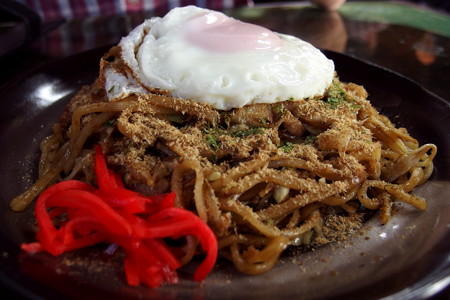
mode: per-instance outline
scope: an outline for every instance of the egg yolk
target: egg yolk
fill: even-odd
[[[208,13],[203,13],[193,17],[185,25],[184,37],[192,44],[209,51],[218,52],[236,52],[260,50],[275,50],[281,46],[282,42],[280,38],[271,31],[263,27],[253,24],[245,23],[217,12],[212,12]]]

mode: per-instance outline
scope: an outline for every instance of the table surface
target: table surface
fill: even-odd
[[[450,16],[447,12],[403,2],[355,2],[349,1],[336,12],[329,12],[318,9],[301,2],[293,2],[272,4],[268,3],[258,4],[253,7],[244,7],[224,10],[227,14],[241,20],[261,25],[275,31],[293,35],[301,38],[320,48],[334,51],[373,63],[398,73],[415,81],[426,89],[450,102]],[[115,44],[126,34],[145,19],[152,16],[151,11],[133,14],[84,18],[64,21],[26,47],[22,47],[0,59],[0,63],[3,67],[0,76],[0,85],[6,84],[14,77],[31,68],[53,60],[99,47]],[[450,292],[447,290],[437,296],[440,299],[450,299]],[[0,287],[0,297],[8,295]]]

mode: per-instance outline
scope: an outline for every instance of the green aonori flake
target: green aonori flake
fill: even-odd
[[[318,136],[313,135],[309,135],[311,136],[307,136],[304,141],[303,144],[304,144],[308,145],[314,143],[316,141],[317,137]]]
[[[279,147],[283,152],[288,153],[294,148],[294,144],[290,142],[286,142],[284,143]]]
[[[260,127],[255,127],[257,128],[250,128],[252,129],[238,131],[233,133],[232,136],[241,138],[249,136],[255,134],[260,134],[264,133],[264,129]]]
[[[115,87],[113,84],[108,90],[108,91],[106,92],[111,93],[114,91]]]
[[[346,92],[338,82],[333,82],[328,90],[326,91],[325,96],[323,99],[330,107],[334,109],[336,108],[342,103],[346,101]]]
[[[215,135],[211,134],[206,134],[205,137],[206,142],[212,149],[216,150],[218,149],[220,145],[220,141],[218,141],[217,137]]]
[[[204,138],[206,142],[213,150],[217,150],[220,146],[220,141],[218,137],[225,134],[231,136],[235,138],[243,138],[256,134],[260,134],[264,133],[264,129],[260,127],[255,127],[257,128],[252,128],[244,130],[242,130],[234,132],[228,132],[220,128],[204,128],[202,131],[204,135]]]
[[[273,106],[273,108],[275,113],[280,114],[278,115],[283,116],[286,112],[286,110],[284,106],[280,104]]]
[[[103,126],[108,127],[113,127],[115,124],[117,120],[115,119],[111,119],[106,121],[103,123]]]

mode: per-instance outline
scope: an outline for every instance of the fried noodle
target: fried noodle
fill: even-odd
[[[259,274],[267,271],[275,265],[281,253],[290,245],[311,244],[320,239],[327,214],[337,214],[351,218],[368,210],[377,211],[382,224],[390,220],[394,201],[406,202],[420,210],[426,209],[426,200],[412,194],[412,190],[430,177],[437,148],[432,144],[421,145],[403,128],[396,128],[387,118],[376,111],[367,99],[367,94],[363,87],[350,83],[342,83],[336,78],[326,94],[316,98],[290,100],[273,104],[256,104],[227,111],[218,111],[208,105],[155,93],[131,95],[117,102],[108,102],[101,77],[93,85],[84,88],[72,99],[59,123],[54,126],[52,135],[41,143],[40,177],[31,188],[11,202],[11,208],[16,211],[24,210],[45,188],[58,181],[75,178],[91,183],[95,183],[92,167],[93,145],[100,143],[106,154],[109,165],[120,173],[129,187],[145,194],[158,194],[173,190],[177,194],[176,205],[196,212],[215,232],[223,256],[233,261],[237,269],[247,274]],[[191,249],[183,263],[192,259],[197,242],[191,238],[185,245]]]

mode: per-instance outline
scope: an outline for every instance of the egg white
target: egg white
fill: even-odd
[[[128,96],[132,94],[145,93],[149,92],[138,82],[131,76],[127,76],[119,72],[113,68],[107,68],[104,70],[105,82],[104,86],[107,93],[110,101],[119,100]]]

